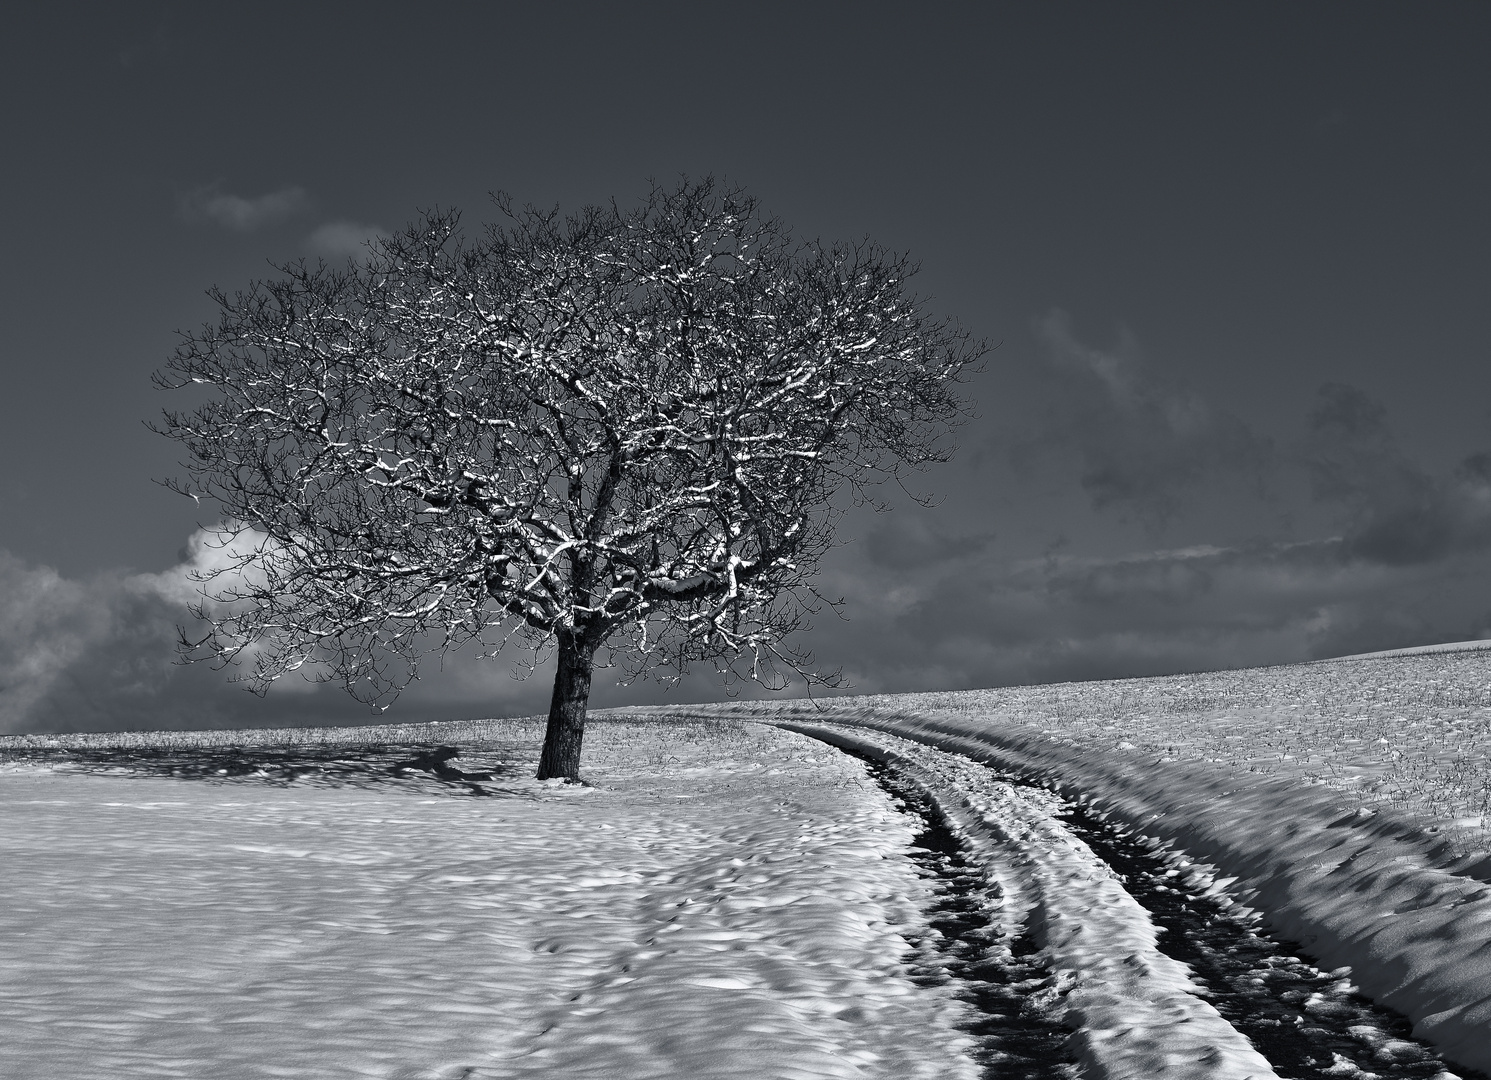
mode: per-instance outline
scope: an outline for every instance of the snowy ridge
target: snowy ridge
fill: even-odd
[[[1263,1080],[1277,1076],[1267,1060],[1198,993],[1185,966],[1160,952],[1148,914],[1088,847],[1053,816],[1049,800],[991,778],[984,769],[893,736],[819,724],[786,723],[786,728],[896,765],[919,784],[971,844],[1004,895],[1002,917],[1009,932],[1027,919],[1054,972],[1045,992],[1062,1001],[1084,1077],[1093,1080]]]
[[[1438,1046],[1450,1059],[1486,1072],[1491,1065],[1491,889],[1484,879],[1491,871],[1491,856],[1458,856],[1453,842],[1441,841],[1396,816],[1345,807],[1339,792],[1198,763],[1174,762],[1117,751],[1100,754],[1049,736],[950,714],[911,715],[828,707],[809,714],[816,720],[887,732],[964,755],[1048,786],[1209,863],[1236,880],[1229,890],[1246,904],[1264,913],[1277,934],[1298,942],[1327,967],[1350,967],[1352,979],[1370,996],[1409,1017],[1416,1035]],[[785,721],[795,710],[780,709],[777,715]]]
[[[1466,641],[1377,651],[1337,657],[1324,658],[1310,663],[1322,664],[1349,661],[1384,659],[1401,657],[1479,651],[1491,649],[1491,639]]]

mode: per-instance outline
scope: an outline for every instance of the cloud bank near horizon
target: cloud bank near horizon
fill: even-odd
[[[844,665],[849,693],[885,693],[1093,679],[1278,664],[1379,649],[1491,637],[1491,607],[1475,584],[1491,579],[1491,546],[1450,545],[1436,558],[1386,559],[1356,537],[1148,551],[1113,559],[1051,553],[1043,558],[1003,562],[981,537],[948,537],[893,519],[827,566],[823,591],[845,596],[852,616],[843,621],[824,611],[807,641],[825,666]],[[338,687],[285,680],[261,700],[232,685],[229,672],[175,664],[175,639],[197,587],[188,575],[208,558],[199,533],[180,564],[161,574],[107,574],[76,581],[0,552],[0,732],[283,726],[382,722]],[[510,675],[523,656],[484,661],[460,653],[429,659],[418,682],[382,718],[394,722],[543,712],[549,691],[547,667],[523,682]],[[596,676],[594,706],[723,698],[726,690],[702,670],[667,695],[651,682],[618,689],[602,670]],[[737,688],[747,696],[769,696],[752,687]]]
[[[1107,678],[1265,665],[1491,636],[1491,454],[1476,451],[1440,474],[1419,464],[1394,438],[1384,406],[1350,384],[1326,383],[1301,407],[1299,436],[1282,446],[1178,381],[1151,371],[1131,339],[1104,350],[1082,343],[1064,314],[1054,311],[1035,327],[1040,347],[1012,406],[1007,438],[974,449],[969,491],[949,493],[942,514],[914,507],[848,524],[861,540],[833,550],[824,562],[823,595],[846,598],[846,620],[825,609],[803,641],[825,669],[843,668],[853,693],[884,693]],[[374,715],[335,686],[284,679],[262,700],[233,685],[230,671],[176,664],[175,638],[199,589],[191,574],[222,564],[209,532],[196,532],[173,567],[156,574],[113,572],[76,580],[0,551],[0,731],[239,727],[374,722]],[[519,650],[491,661],[460,653],[431,658],[385,719],[412,720],[539,713],[548,707],[550,668],[516,681],[530,655]],[[719,699],[728,692],[705,667],[668,692],[645,680],[625,688],[598,670],[594,706]],[[1000,511],[1019,540],[1000,536]],[[771,696],[751,686],[735,686],[745,696]],[[1054,514],[1048,492],[1067,500]]]
[[[1115,678],[1279,664],[1392,648],[1491,637],[1491,607],[1476,583],[1491,579],[1491,551],[1481,548],[1426,562],[1393,565],[1363,557],[1346,537],[1314,541],[1158,550],[1113,559],[1062,555],[1007,563],[959,556],[882,590],[874,565],[842,569],[831,581],[847,598],[857,617],[834,632],[841,651],[852,659],[847,670],[859,693],[882,693]],[[872,547],[863,562],[875,563]]]
[[[188,606],[201,598],[192,574],[221,563],[211,532],[201,529],[190,538],[178,564],[160,574],[104,572],[85,579],[70,579],[45,566],[30,565],[0,550],[0,732],[234,728],[380,722],[376,714],[335,686],[287,676],[260,699],[233,683],[234,670],[177,663],[178,628],[194,623]],[[402,721],[502,715],[535,710],[537,698],[547,699],[548,687],[510,678],[511,665],[454,657],[442,666],[438,658],[426,668],[426,679],[406,692],[391,718]]]

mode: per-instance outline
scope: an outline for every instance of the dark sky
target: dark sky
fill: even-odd
[[[969,389],[980,410],[954,463],[920,478],[943,501],[926,511],[896,493],[889,515],[851,517],[824,574],[848,621],[825,615],[809,640],[824,667],[844,667],[860,692],[956,688],[1264,664],[1491,634],[1491,4],[1219,4],[745,5],[321,5],[91,4],[10,18],[3,39],[3,258],[0,433],[0,729],[350,721],[366,712],[326,689],[250,697],[211,671],[171,667],[189,537],[212,516],[151,482],[174,473],[175,447],[142,426],[168,402],[148,381],[184,329],[211,317],[206,287],[239,288],[300,254],[343,260],[364,238],[439,205],[485,221],[493,188],[542,205],[638,199],[652,178],[712,173],[744,185],[804,237],[871,238],[921,259],[920,293],[999,346]],[[510,681],[509,666],[458,658],[430,671],[391,715],[416,720],[537,709],[548,701],[546,680]],[[618,691],[600,674],[596,703],[658,700],[653,684]],[[674,694],[700,700],[720,692],[702,677]]]

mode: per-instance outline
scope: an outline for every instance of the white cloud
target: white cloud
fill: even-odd
[[[67,666],[79,659],[97,633],[97,626],[81,616],[85,610],[85,591],[80,583],[65,580],[48,567],[29,568],[8,553],[0,552],[0,730],[10,730],[30,711]]]
[[[293,677],[278,680],[266,699],[256,697],[231,680],[242,668],[221,669],[205,663],[182,666],[177,661],[178,626],[197,634],[189,606],[204,602],[203,585],[220,598],[230,595],[234,581],[254,567],[242,561],[262,548],[263,536],[246,530],[233,535],[219,528],[194,532],[179,564],[157,574],[106,573],[73,580],[46,566],[28,564],[0,548],[0,733],[45,731],[222,728],[375,722],[367,707],[348,696],[338,684],[322,684]],[[409,721],[539,710],[548,697],[545,676],[523,684],[507,677],[512,665],[461,654],[429,658],[427,680],[408,689],[398,705],[399,719]],[[223,604],[206,598],[206,605],[222,611]]]
[[[180,201],[181,214],[190,219],[207,219],[233,231],[247,232],[288,219],[308,209],[310,202],[307,192],[299,186],[287,186],[252,198],[220,191],[213,185],[190,192]]]
[[[0,731],[173,726],[211,726],[250,707],[253,700],[203,664],[190,672],[176,663],[177,626],[193,622],[188,606],[202,601],[202,578],[210,577],[210,588],[220,594],[230,589],[243,555],[263,538],[246,532],[234,535],[218,530],[198,530],[188,541],[185,559],[176,566],[157,574],[103,573],[82,581],[66,578],[50,567],[29,565],[0,550]]]
[[[309,253],[331,260],[358,258],[366,253],[369,242],[379,237],[388,235],[387,231],[377,225],[360,223],[349,220],[333,220],[325,223],[317,228],[307,237],[305,245]]]
[[[8,553],[0,552],[0,731],[27,730],[35,717],[50,713],[49,704],[64,699],[72,702],[54,722],[67,725],[84,700],[106,693],[128,695],[158,687],[169,675],[176,618],[152,582],[133,576],[106,573],[85,581],[66,579],[49,567],[30,567]]]

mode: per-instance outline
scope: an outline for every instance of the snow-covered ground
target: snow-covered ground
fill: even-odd
[[[1076,1055],[1083,1076],[1139,1080],[1262,1080],[1276,1076],[1268,1061],[1207,1002],[1185,967],[1159,950],[1153,922],[1113,872],[1057,819],[1058,801],[1044,792],[1003,783],[971,760],[891,736],[839,726],[800,724],[793,729],[896,765],[930,795],[980,857],[986,873],[998,886],[1007,941],[1031,923],[1050,973],[1044,991],[1056,1013],[1075,1031]]]
[[[913,985],[904,963],[929,887],[904,854],[913,827],[854,761],[796,734],[741,725],[598,725],[588,734],[591,789],[501,776],[496,798],[431,795],[415,786],[354,787],[87,774],[12,764],[0,777],[0,1075],[26,1080],[306,1078],[657,1077],[968,1077],[976,1075],[957,1025],[964,1007],[943,990]],[[494,761],[475,752],[472,771]]]
[[[1491,851],[1491,642],[1469,642],[1295,665],[1135,679],[1011,687],[987,690],[830,698],[823,703],[836,711],[864,709],[884,713],[961,716],[995,727],[1065,742],[1092,753],[1128,755],[1137,759],[1206,763],[1340,790],[1352,806],[1396,811],[1452,835],[1462,851]],[[771,717],[783,710],[816,714],[811,705],[762,702],[717,706],[729,715]]]
[[[1491,1071],[1491,761],[1491,651],[1463,648],[1241,672],[947,694],[620,711],[591,726],[585,788],[527,780],[541,727],[526,721],[492,721],[335,731],[67,736],[0,739],[0,1075],[24,1077],[348,1077],[474,1079],[487,1076],[975,1077],[971,1007],[925,971],[933,888],[905,854],[919,825],[829,741],[894,764],[941,808],[987,874],[992,961],[1022,937],[1040,948],[1029,1005],[1070,1027],[1082,1077],[1265,1079],[1276,1072],[1215,1008],[1119,877],[1058,816],[1076,802],[1161,849],[1183,889],[1246,910],[1308,951],[1343,988],[1351,983],[1406,1014],[1458,1063]],[[338,744],[462,744],[459,769],[496,777],[463,787],[417,772],[367,779],[334,760]],[[215,768],[239,741],[297,743],[321,756],[310,770],[262,757],[237,770]],[[1394,1036],[1365,1028],[1350,1032],[1384,1062],[1432,1060]],[[138,755],[110,776],[77,763],[109,748]],[[1318,1074],[1368,1079],[1373,1071],[1339,1060]]]
[[[1268,669],[1109,682],[775,704],[745,703],[713,708],[713,713],[819,725],[826,721],[908,737],[1061,792],[1214,868],[1240,901],[1259,910],[1278,935],[1301,944],[1328,969],[1343,967],[1370,996],[1408,1015],[1418,1033],[1467,1066],[1491,1072],[1491,854],[1485,820],[1491,799],[1491,652],[1467,647]]]

